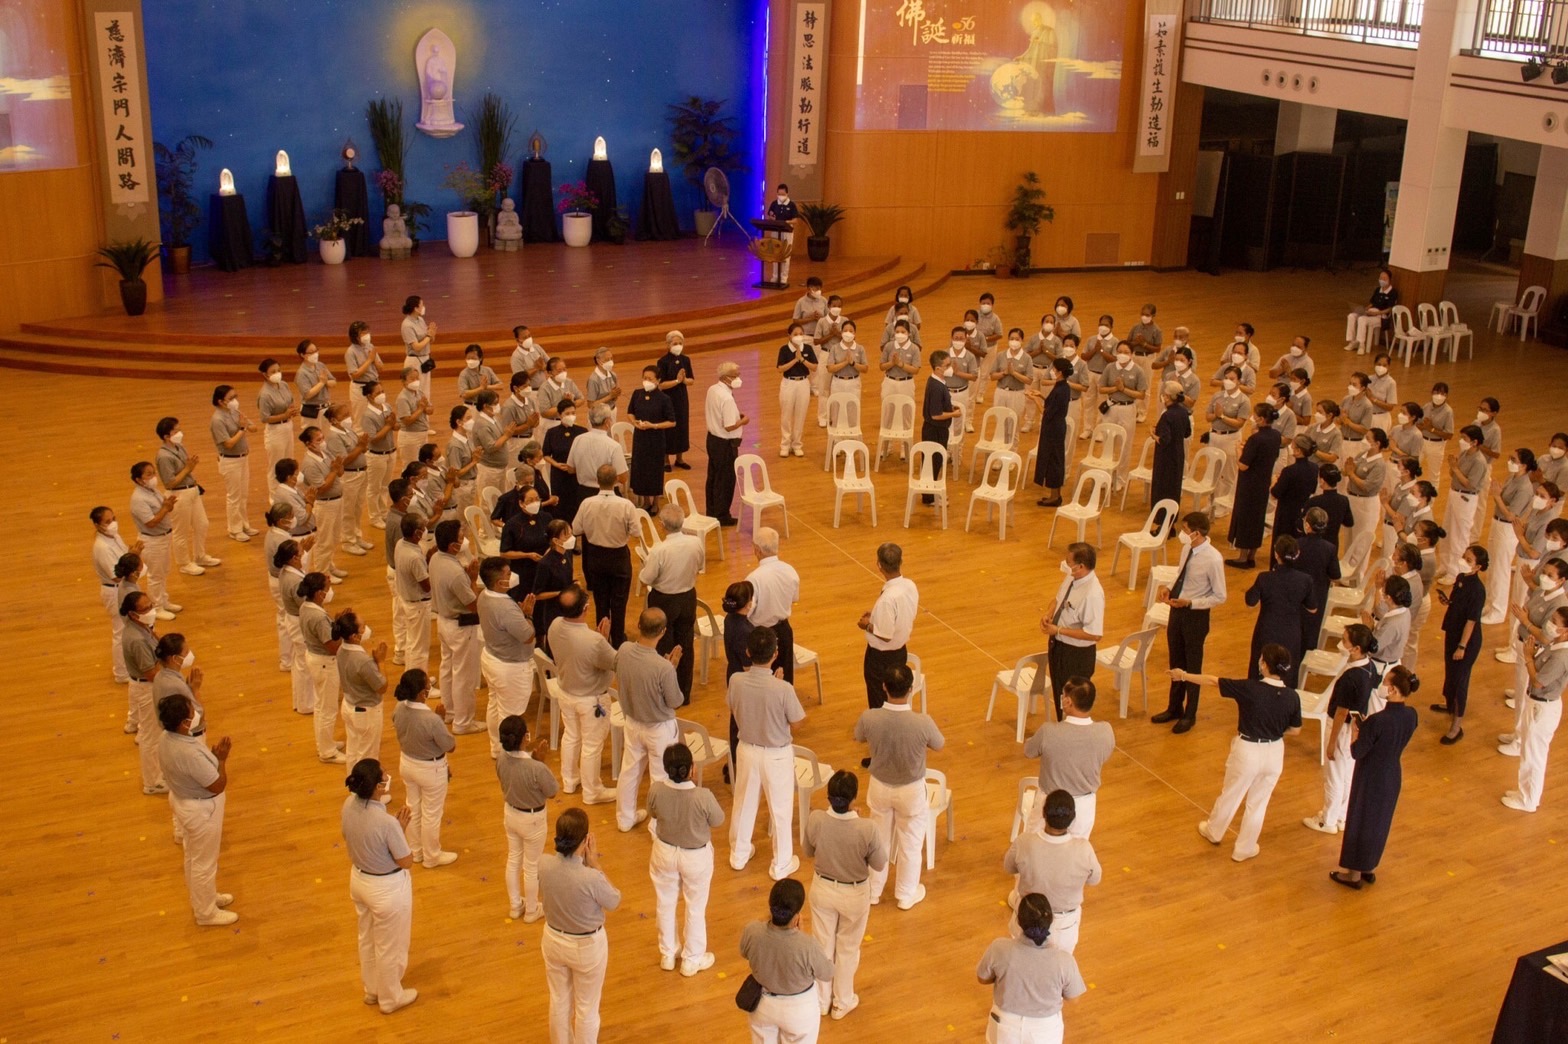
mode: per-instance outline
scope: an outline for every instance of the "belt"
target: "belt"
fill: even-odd
[[[783,379],[793,381],[804,381],[809,378],[802,376],[797,377],[785,376]]]
[[[1244,734],[1238,734],[1238,738],[1250,743],[1260,744],[1264,744],[1276,742],[1280,742],[1280,738],[1256,738],[1248,736]]]
[[[1512,525],[1511,520],[1499,516],[1494,513],[1494,521],[1507,525]]]
[[[101,582],[101,586],[106,587],[118,587],[118,581],[111,581],[109,582]]]
[[[220,453],[218,457],[225,459],[242,459],[249,455],[244,453],[238,454],[228,454]]]
[[[279,421],[277,422],[266,422],[268,426],[277,426],[286,425],[290,423],[289,421]]]
[[[1135,400],[1129,398],[1125,401],[1116,399],[1113,397],[1109,400],[1112,405],[1120,406],[1127,405],[1133,405]]]
[[[361,868],[356,865],[355,869],[360,873],[367,876],[383,877],[402,872],[403,868],[397,868],[391,871],[378,873],[367,871]]]
[[[910,376],[894,376],[888,373],[887,378],[896,381],[907,381],[913,378]]]
[[[1431,442],[1442,442],[1447,440],[1443,437],[1439,436],[1423,436],[1424,441]]]
[[[708,848],[711,843],[707,843],[697,846],[683,846],[670,843],[655,835],[656,840],[667,846],[687,851],[699,851]]]
[[[366,713],[370,708],[358,706],[354,706],[351,708],[354,713]]]
[[[369,450],[368,452],[372,455],[390,455],[396,452],[394,450],[379,451],[375,450]]]
[[[1138,357],[1144,357],[1159,354],[1157,349],[1142,351],[1134,349],[1133,354]]]
[[[532,808],[524,808],[508,803],[508,807],[516,811],[527,814],[533,814],[543,812],[546,806],[542,805]]]
[[[362,382],[358,381],[353,382],[355,386],[363,391],[373,384],[378,383],[376,380]]]
[[[832,878],[818,872],[816,876],[823,880],[836,884],[850,886],[857,886],[866,883],[866,879],[862,879],[855,881],[843,881]]]
[[[432,758],[425,758],[409,755],[408,756],[413,760],[418,760],[424,762],[438,762],[445,759],[445,753]]]
[[[1530,698],[1532,701],[1544,703],[1556,702],[1556,699],[1553,699],[1538,697],[1531,695]]]
[[[316,502],[318,503],[322,503],[334,501],[341,499],[341,494],[334,496],[318,496]]]
[[[768,996],[781,997],[793,997],[800,996],[808,992],[815,990],[815,984],[814,984],[794,994],[783,994],[770,991],[764,988],[762,992]]]
[[[194,483],[188,483],[188,484],[176,487],[174,487],[170,492],[181,492],[187,490],[196,489],[197,485]]]
[[[832,375],[834,380],[859,380],[861,376],[857,373],[848,377],[842,376],[839,372]]]
[[[547,923],[547,927],[551,930],[563,935],[577,937],[584,937],[593,935],[598,933],[603,928],[596,928],[590,931],[584,932],[572,932],[563,930]]]

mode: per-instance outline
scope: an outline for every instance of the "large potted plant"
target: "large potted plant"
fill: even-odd
[[[141,274],[159,255],[159,245],[140,239],[130,242],[117,242],[97,250],[100,259],[95,266],[115,270],[120,275],[120,292],[123,306],[128,315],[138,316],[144,313],[147,301],[147,288]]]
[[[587,247],[592,237],[592,212],[599,206],[599,198],[587,186],[584,181],[564,183],[559,189],[560,199],[558,210],[562,215],[563,239],[569,247]]]
[[[1054,220],[1054,208],[1044,203],[1045,193],[1035,172],[1029,171],[1024,173],[1021,181],[1015,188],[1014,195],[1008,211],[1005,227],[1015,235],[1013,266],[1018,277],[1026,276],[1032,266],[1031,241],[1038,232],[1041,225]]]
[[[515,116],[503,100],[493,92],[487,92],[469,116],[469,123],[474,128],[479,154],[478,171],[484,176],[489,193],[484,208],[479,210],[492,243],[494,239],[494,222],[501,200],[510,187],[514,174],[513,169],[506,161],[515,124]]]
[[[400,99],[375,99],[367,104],[366,117],[380,169],[374,179],[383,196],[383,208],[396,204],[400,206],[414,249],[418,248],[417,222],[410,209],[415,205],[405,201],[405,169],[409,139],[403,119],[403,107]],[[427,206],[423,215],[428,216],[429,211]]]
[[[310,234],[319,240],[319,252],[323,262],[329,264],[342,264],[346,258],[346,246],[344,236],[350,228],[364,223],[362,218],[349,216],[346,210],[334,209],[330,217],[325,223],[314,226]]]
[[[480,245],[479,227],[480,212],[487,209],[493,196],[486,177],[465,162],[449,167],[442,186],[458,195],[465,209],[449,212],[446,217],[448,247],[454,257],[465,258],[474,256]]]
[[[172,147],[154,142],[155,171],[160,204],[160,212],[167,241],[169,269],[176,274],[188,273],[190,265],[190,237],[201,224],[201,210],[196,198],[194,183],[198,151],[213,148],[213,142],[201,135],[193,134],[183,138]]]
[[[739,168],[737,142],[739,132],[732,117],[720,115],[727,101],[690,96],[682,102],[667,106],[672,130],[671,140],[675,162],[681,166],[688,181],[696,187],[701,202],[694,218],[698,235],[708,235],[717,219],[717,212],[711,207],[702,184],[703,176],[710,167],[717,167],[727,173]]]
[[[830,248],[829,230],[836,224],[843,220],[845,213],[841,205],[821,203],[806,203],[799,207],[800,216],[807,224],[810,230],[807,240],[808,257],[815,262],[823,262],[828,259]]]

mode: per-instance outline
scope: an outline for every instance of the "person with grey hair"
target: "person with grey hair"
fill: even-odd
[[[590,373],[587,383],[587,402],[592,409],[602,405],[608,410],[612,423],[616,417],[617,412],[616,408],[621,392],[618,380],[613,371],[614,365],[613,352],[609,347],[601,346],[594,353],[595,369]]]
[[[639,532],[638,508],[615,491],[617,475],[613,464],[601,464],[597,470],[598,494],[581,502],[572,525],[572,532],[583,540],[582,555],[584,582],[593,597],[596,621],[609,620],[610,643],[618,649],[625,640],[625,613],[630,594],[632,564],[629,543]]]
[[[623,446],[609,433],[614,420],[614,410],[600,403],[589,410],[590,429],[572,441],[566,460],[567,470],[575,476],[580,499],[590,497],[599,489],[598,476],[603,465],[613,466],[614,480],[611,485],[626,486],[629,476],[629,465]]]
[[[748,419],[735,402],[734,391],[740,388],[742,381],[738,364],[725,362],[718,365],[716,383],[709,388],[705,399],[706,443],[708,466],[705,487],[705,512],[718,520],[721,526],[735,526],[738,522],[731,510],[736,484],[735,467],[742,431]]]
[[[888,670],[907,663],[907,645],[919,608],[919,594],[915,583],[902,575],[903,551],[897,543],[885,542],[876,549],[877,569],[884,582],[871,609],[861,615],[857,625],[864,633],[866,644],[863,660],[863,670],[868,706],[873,709],[881,706],[885,698],[884,683]]]
[[[683,655],[678,649],[663,657],[656,651],[668,626],[663,611],[649,606],[638,615],[636,640],[623,644],[614,657],[616,680],[622,714],[623,752],[617,780],[617,828],[627,833],[648,818],[648,810],[637,808],[638,792],[645,769],[649,774],[651,784],[668,779],[663,763],[664,750],[682,738],[675,716],[684,699],[674,670]]]
[[[705,548],[703,540],[684,531],[685,515],[674,503],[665,505],[659,512],[658,519],[666,538],[649,552],[639,576],[640,581],[649,589],[647,605],[664,611],[668,625],[658,644],[658,652],[666,655],[679,646],[682,656],[676,663],[677,680],[683,696],[683,706],[690,702],[692,687],[697,577],[705,566]]]
[[[755,627],[772,629],[777,637],[778,649],[773,666],[782,670],[784,680],[794,685],[794,641],[790,618],[793,605],[800,597],[800,580],[798,572],[779,558],[779,533],[770,527],[756,529],[752,543],[759,563],[745,579],[753,585],[755,596],[750,618]]]

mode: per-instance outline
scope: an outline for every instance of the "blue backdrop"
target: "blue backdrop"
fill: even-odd
[[[743,217],[761,212],[763,71],[767,0],[624,0],[600,5],[572,0],[469,0],[451,3],[398,0],[145,0],[145,35],[155,137],[169,144],[192,132],[213,139],[215,148],[201,154],[196,182],[205,222],[192,240],[198,259],[206,253],[206,193],[216,190],[220,168],[231,168],[257,230],[265,223],[265,186],[278,148],[288,150],[310,225],[329,217],[341,146],[352,136],[371,184],[372,241],[379,238],[382,201],[373,181],[377,163],[364,112],[371,98],[401,97],[410,140],[405,196],[435,208],[424,239],[445,238],[445,212],[461,208],[456,196],[441,187],[448,165],[479,162],[471,126],[449,139],[434,139],[412,128],[421,110],[413,47],[427,29],[438,26],[451,37],[458,53],[453,93],[462,123],[485,91],[495,91],[518,116],[509,161],[517,171],[511,194],[515,200],[528,136],[536,129],[546,138],[555,185],[583,178],[595,136],[604,135],[616,173],[619,202],[635,226],[650,149],[663,149],[684,228],[690,225],[700,192],[673,168],[666,105],[690,95],[723,98],[742,131],[747,170],[731,178],[735,212]]]

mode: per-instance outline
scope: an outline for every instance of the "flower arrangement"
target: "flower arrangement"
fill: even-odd
[[[568,214],[592,212],[598,208],[599,200],[596,194],[591,191],[583,181],[563,183],[558,190],[561,198],[557,208],[559,213]]]
[[[494,194],[489,181],[482,173],[465,162],[447,166],[447,174],[441,186],[457,194],[465,209],[477,212],[486,212],[493,206]]]
[[[346,211],[339,209],[334,209],[329,220],[312,228],[311,233],[312,237],[324,241],[334,241],[341,240],[350,228],[363,224],[364,220],[358,217],[350,217]]]
[[[515,175],[514,167],[504,162],[497,162],[489,168],[489,174],[486,180],[486,185],[494,201],[504,197],[512,183]]]
[[[403,178],[396,172],[389,169],[382,169],[375,176],[375,181],[387,204],[401,203],[404,189]]]

